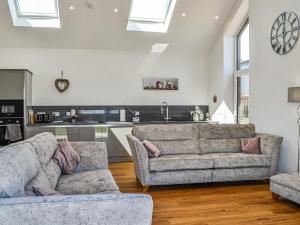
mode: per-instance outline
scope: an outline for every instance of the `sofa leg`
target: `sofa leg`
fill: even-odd
[[[137,176],[136,177],[136,181],[139,182],[139,180]]]
[[[268,184],[270,184],[270,179],[265,179],[265,182]]]
[[[272,194],[272,199],[276,201],[279,199],[280,195],[273,193]]]
[[[146,193],[148,190],[150,186],[142,186],[143,193]]]

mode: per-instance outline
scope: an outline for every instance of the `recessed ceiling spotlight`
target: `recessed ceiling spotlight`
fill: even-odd
[[[180,14],[183,16],[181,17],[186,17],[187,14],[185,13]]]
[[[70,6],[70,10],[74,10],[76,8],[74,6]]]
[[[215,16],[214,19],[217,20],[219,19],[219,16]]]
[[[114,8],[114,12],[117,13],[118,12],[118,8]]]

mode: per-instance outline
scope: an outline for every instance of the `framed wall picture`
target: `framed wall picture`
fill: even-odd
[[[144,90],[178,90],[178,79],[176,78],[144,78],[143,81],[143,86]]]

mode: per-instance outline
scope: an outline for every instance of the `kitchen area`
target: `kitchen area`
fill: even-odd
[[[185,105],[170,105],[166,102],[156,105],[53,105],[46,105],[39,106],[32,104],[32,76],[35,76],[28,70],[10,70],[0,70],[0,107],[1,111],[0,116],[0,145],[3,146],[18,140],[7,140],[7,131],[10,126],[19,127],[23,139],[28,139],[39,133],[46,132],[51,132],[59,139],[69,138],[67,139],[74,142],[83,141],[99,141],[107,143],[109,162],[118,162],[131,161],[131,152],[126,137],[126,135],[131,133],[132,127],[136,125],[150,124],[183,123],[206,123],[210,121],[209,109],[208,106]]]

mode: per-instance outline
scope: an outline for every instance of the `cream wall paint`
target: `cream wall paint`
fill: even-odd
[[[300,56],[300,43],[298,43],[294,50],[287,55],[283,56],[277,55],[272,49],[270,43],[270,34],[272,25],[278,15],[285,11],[294,11],[300,16],[300,0],[250,0],[250,57],[251,61],[250,72],[250,102],[251,120],[256,126],[258,131],[262,132],[266,132],[279,135],[284,137],[282,152],[280,162],[280,171],[285,172],[296,171],[297,166],[298,132],[296,108],[298,104],[292,104],[287,102],[287,96],[288,86],[300,86],[300,66],[299,62]]]
[[[159,104],[163,101],[167,101],[169,104],[178,105],[194,104],[197,105],[208,105],[208,82],[207,65],[205,57],[197,57],[180,53],[166,51],[162,54],[157,62],[149,72],[145,73],[139,72],[139,68],[147,57],[147,53],[94,50],[88,50],[80,49],[76,50],[64,49],[43,49],[33,48],[24,49],[2,48],[0,51],[0,68],[26,68],[30,70],[34,73],[33,80],[33,105],[101,105],[136,104],[140,105]],[[142,78],[147,76],[156,77],[172,77],[179,78],[179,91],[144,91],[142,87]],[[61,94],[54,88],[54,80],[59,77],[62,69],[64,70],[66,78],[70,79],[71,84],[70,89],[65,93]]]

